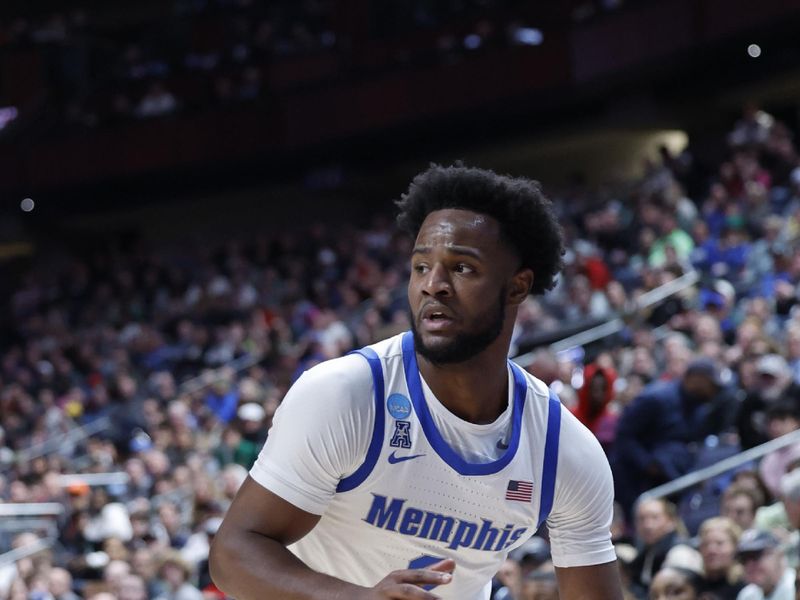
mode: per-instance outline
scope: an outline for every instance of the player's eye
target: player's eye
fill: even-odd
[[[419,274],[423,274],[428,271],[428,267],[426,264],[422,263],[417,263],[412,266],[413,271]]]

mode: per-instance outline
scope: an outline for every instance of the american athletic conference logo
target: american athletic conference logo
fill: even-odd
[[[401,394],[397,393],[389,395],[386,402],[388,413],[395,419],[394,428],[394,432],[390,441],[390,447],[409,449],[412,445],[410,433],[410,427],[411,423],[407,420],[411,413],[412,408],[410,400]]]

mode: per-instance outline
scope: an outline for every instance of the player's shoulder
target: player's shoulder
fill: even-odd
[[[528,392],[528,396],[533,398],[537,402],[546,402],[550,396],[550,390],[546,383],[535,376],[524,368],[517,366],[519,371],[523,376],[527,384]]]

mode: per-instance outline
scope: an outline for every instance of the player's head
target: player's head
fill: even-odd
[[[409,294],[413,328],[418,352],[433,362],[446,363],[463,361],[481,352],[512,327],[517,306],[531,293],[540,294],[551,288],[562,265],[563,245],[562,232],[550,205],[537,183],[527,179],[498,175],[490,171],[457,165],[449,167],[434,166],[415,177],[408,191],[397,204],[400,210],[398,226],[415,238]]]

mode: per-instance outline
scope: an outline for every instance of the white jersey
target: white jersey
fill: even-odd
[[[613,486],[607,461],[595,437],[566,410],[543,383],[510,362],[509,408],[496,423],[476,426],[444,410],[421,379],[410,332],[359,351],[366,359],[353,355],[329,361],[311,369],[292,388],[276,414],[270,436],[250,474],[253,479],[297,507],[322,516],[316,527],[289,549],[313,569],[359,585],[373,586],[393,570],[426,566],[447,557],[457,562],[452,582],[435,590],[444,599],[483,600],[489,597],[491,581],[509,551],[525,542],[547,517],[555,566],[562,567],[592,565],[616,560],[609,532],[612,513]],[[462,450],[465,441],[484,440],[484,460],[476,460]]]

